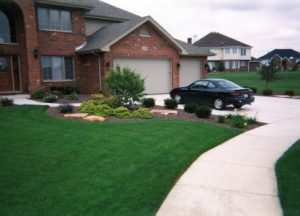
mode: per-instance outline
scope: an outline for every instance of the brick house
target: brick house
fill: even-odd
[[[197,47],[175,39],[151,17],[141,17],[108,4],[97,0],[0,0],[0,93],[30,93],[40,86],[47,88],[72,85],[80,83],[81,93],[89,93],[102,91],[103,80],[108,71],[117,66],[130,67],[142,76],[145,80],[146,93],[166,93],[173,88],[181,85],[185,85],[197,79],[206,77],[206,70],[207,56],[214,55],[207,49]]]
[[[216,55],[208,57],[208,63],[210,70],[218,70],[221,62],[223,62],[226,71],[249,71],[249,63],[251,60],[251,46],[232,38],[222,34],[215,32],[211,32],[205,36],[194,43],[194,45],[201,47],[209,48],[211,52],[215,53]]]
[[[275,62],[277,69],[283,71],[287,71],[298,70],[300,62],[300,53],[292,49],[275,49],[271,51],[260,57],[259,60],[262,65],[268,65],[272,60]]]

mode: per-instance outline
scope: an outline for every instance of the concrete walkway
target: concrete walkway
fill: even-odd
[[[244,133],[207,152],[198,158],[182,176],[173,188],[165,200],[156,216],[254,216],[278,216],[283,215],[278,196],[276,177],[274,169],[276,162],[287,149],[300,138],[300,101],[282,98],[264,97],[256,97],[257,101],[253,106],[245,106],[244,111],[248,116],[254,113],[257,113],[258,120],[271,123],[267,125]],[[221,111],[214,111],[216,115]]]

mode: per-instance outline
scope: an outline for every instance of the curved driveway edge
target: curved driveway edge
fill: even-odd
[[[240,215],[259,216],[278,216],[283,215],[278,197],[275,171],[274,169],[276,162],[285,151],[300,138],[300,116],[290,119],[284,120],[274,123],[249,131],[234,138],[200,156],[184,174],[179,180],[169,194],[157,214],[157,216],[194,216],[198,215],[205,216],[236,216]]]

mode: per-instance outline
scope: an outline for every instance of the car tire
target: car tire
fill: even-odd
[[[218,110],[223,110],[225,108],[225,104],[224,100],[220,98],[215,98],[217,99],[214,99],[213,103],[213,107]]]
[[[243,105],[235,105],[233,106],[237,109],[240,109]]]
[[[175,93],[173,98],[177,101],[178,104],[182,103],[183,101],[182,97],[180,93]]]

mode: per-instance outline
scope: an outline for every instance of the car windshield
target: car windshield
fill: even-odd
[[[236,84],[230,81],[226,80],[219,80],[217,81],[216,81],[221,87],[226,88],[239,88],[241,87]]]

